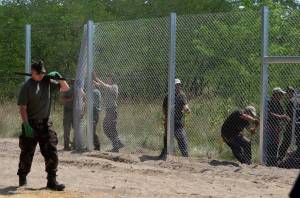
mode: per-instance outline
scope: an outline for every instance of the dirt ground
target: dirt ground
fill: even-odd
[[[24,188],[17,188],[18,178],[16,174],[17,170],[19,152],[17,139],[0,139],[0,197],[10,197],[14,198],[21,197],[102,197],[172,197],[232,198],[237,197],[249,198],[260,197],[266,198],[270,197],[275,198],[283,198],[288,197],[288,193],[299,171],[264,167],[257,165],[246,166],[231,162],[213,160],[193,159],[171,158],[166,161],[154,160],[149,156],[135,155],[131,154],[117,154],[94,152],[80,154],[68,152],[59,151],[59,155],[60,161],[58,175],[58,180],[67,186],[65,192],[52,192],[45,189],[46,181],[46,176],[43,159],[38,148],[35,156],[31,173],[28,177],[28,185]]]

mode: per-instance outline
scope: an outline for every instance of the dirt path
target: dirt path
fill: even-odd
[[[17,188],[18,178],[16,175],[19,155],[18,142],[16,139],[0,139],[0,196],[21,197],[131,197],[189,197],[220,198],[239,197],[248,198],[261,197],[283,198],[288,197],[287,195],[298,173],[298,170],[288,170],[273,168],[268,168],[256,165],[246,166],[241,166],[235,163],[194,159],[189,160],[178,158],[168,159],[167,162],[150,160],[142,162],[138,155],[118,154],[101,154],[96,152],[80,154],[76,154],[69,152],[59,152],[60,163],[59,167],[58,178],[60,182],[64,183],[67,187],[65,192],[51,192],[44,189],[46,183],[43,158],[38,150],[33,163],[32,171],[28,177],[28,186],[25,188]]]

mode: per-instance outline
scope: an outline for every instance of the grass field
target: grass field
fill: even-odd
[[[234,108],[230,100],[224,102],[224,99],[212,98],[208,100],[207,98],[198,98],[190,101],[190,106],[192,110],[192,114],[185,117],[186,128],[188,137],[190,153],[196,157],[205,157],[211,159],[234,159],[227,146],[223,142],[220,136],[220,128],[225,118]],[[119,112],[118,129],[120,136],[126,146],[126,151],[133,153],[148,153],[146,152],[158,153],[162,146],[164,129],[163,128],[161,105],[159,101],[155,101],[145,104],[140,102],[130,103],[120,102],[118,112]],[[0,129],[1,127],[0,137],[17,137],[20,132],[20,126],[21,122],[17,107],[14,101],[1,103],[0,118]],[[60,144],[63,144],[63,106],[56,102],[53,109],[51,118],[54,124],[54,128],[58,134]],[[110,148],[110,142],[103,133],[102,122],[104,115],[103,110],[101,113],[97,131],[100,137],[101,146],[104,150]],[[257,160],[257,155],[258,135],[252,137],[253,145],[253,152],[254,160]],[[179,154],[178,147],[175,152]],[[176,147],[177,143],[175,142]]]

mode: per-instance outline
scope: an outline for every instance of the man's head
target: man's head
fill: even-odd
[[[113,75],[112,73],[108,75],[107,83],[110,85],[113,85],[115,81],[115,78],[114,73]]]
[[[31,71],[32,79],[36,81],[41,81],[45,75],[46,73],[46,71],[44,65],[42,61],[38,61],[40,62],[34,63],[31,65]]]
[[[175,90],[177,94],[181,89],[182,85],[181,83],[181,80],[176,78],[175,81]]]
[[[282,100],[284,96],[286,93],[283,89],[279,87],[275,87],[272,91],[272,97],[277,100]]]
[[[244,113],[254,117],[258,116],[257,115],[256,110],[254,106],[253,106],[250,105],[246,107],[244,111]]]
[[[295,90],[292,86],[288,86],[290,87],[287,87],[287,95],[289,99],[293,98],[295,94]]]

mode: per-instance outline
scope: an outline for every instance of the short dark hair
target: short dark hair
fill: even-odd
[[[36,62],[31,65],[31,69],[34,70],[39,74],[45,74],[46,72],[43,61],[41,60],[37,62]]]
[[[111,78],[112,82],[115,82],[116,78],[115,75],[116,74],[110,73],[109,72],[108,77]]]

